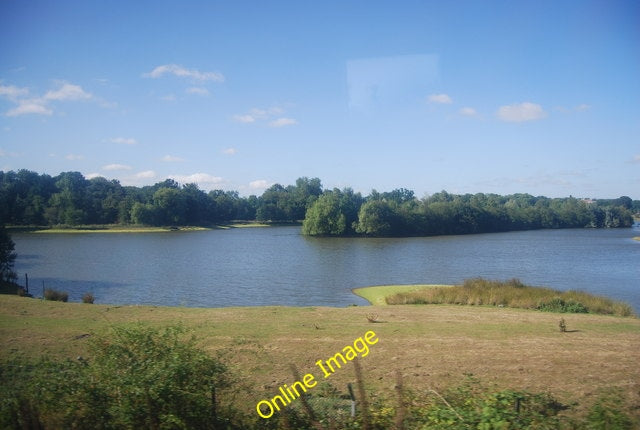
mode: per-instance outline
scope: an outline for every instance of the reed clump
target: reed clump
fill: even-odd
[[[67,302],[68,300],[68,293],[66,292],[60,291],[53,289],[47,288],[49,289],[45,289],[44,294],[44,298],[47,300],[56,301]]]
[[[472,278],[464,281],[462,285],[450,287],[435,287],[404,293],[399,293],[386,298],[387,304],[444,304],[477,305],[532,309],[555,312],[605,314],[621,316],[635,316],[632,307],[625,303],[579,291],[560,291],[545,287],[537,287],[525,285],[518,278],[505,281],[489,280],[482,278]]]

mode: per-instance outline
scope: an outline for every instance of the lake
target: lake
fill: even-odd
[[[331,306],[364,305],[365,301],[351,293],[352,288],[374,285],[427,283],[434,284],[455,284],[472,277],[506,280],[515,277],[528,284],[548,286],[562,290],[578,289],[628,302],[640,313],[640,242],[631,238],[640,235],[640,229],[637,224],[633,229],[597,229],[548,230],[418,238],[311,238],[302,236],[298,227],[245,228],[191,232],[84,234],[12,234],[18,256],[15,267],[23,285],[25,271],[29,276],[30,291],[36,296],[42,296],[42,286],[67,291],[71,301],[80,301],[83,293],[92,292],[98,304],[138,304],[201,307],[251,306],[258,305]]]

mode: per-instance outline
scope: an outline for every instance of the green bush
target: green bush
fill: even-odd
[[[228,384],[225,366],[196,347],[194,339],[182,340],[183,331],[175,327],[159,330],[137,325],[133,327],[115,328],[110,336],[99,337],[91,342],[91,358],[60,362],[42,361],[33,365],[27,365],[14,361],[0,366],[1,389],[5,393],[0,408],[0,428],[82,428],[105,429],[128,428],[152,429],[171,428],[189,428],[208,429],[224,422],[224,416],[216,413],[213,390],[224,387]]]
[[[605,394],[600,397],[592,407],[587,417],[586,428],[592,430],[624,430],[637,428],[629,417],[624,412],[620,410],[622,400],[620,396],[615,394]]]
[[[45,289],[44,293],[44,297],[46,300],[57,301],[67,302],[68,300],[68,293],[55,290],[56,289]]]
[[[566,301],[561,298],[557,297],[550,300],[542,302],[537,308],[538,310],[551,312],[570,313],[588,313],[589,311],[584,305],[579,302],[570,299]]]
[[[442,395],[432,390],[428,405],[413,412],[413,421],[417,424],[416,428],[427,429],[534,429],[555,429],[559,427],[561,421],[557,415],[559,411],[565,408],[549,395],[545,394],[534,394],[524,391],[503,390],[496,392],[491,392],[480,387],[475,380],[471,379],[462,386],[447,391]]]

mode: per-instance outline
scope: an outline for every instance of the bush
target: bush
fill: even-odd
[[[46,300],[57,301],[67,302],[68,300],[68,294],[67,292],[63,292],[52,289],[45,289],[44,293],[44,297]]]
[[[95,299],[92,293],[91,293],[88,292],[84,294],[82,298],[82,302],[88,304],[93,304]]]
[[[414,412],[414,419],[423,426],[419,428],[440,429],[506,429],[510,428],[525,429],[557,429],[561,422],[557,414],[561,410],[566,408],[549,395],[545,394],[535,394],[524,391],[503,390],[496,392],[491,392],[479,386],[475,379],[471,379],[461,386],[447,391],[442,395],[432,390],[433,395],[427,406]]]
[[[222,414],[216,414],[213,390],[227,386],[226,367],[196,347],[194,338],[182,341],[183,330],[173,327],[160,330],[137,325],[133,327],[115,328],[110,336],[97,338],[91,342],[91,359],[60,362],[42,361],[34,365],[11,362],[0,366],[0,387],[5,395],[0,405],[0,428],[93,428],[97,429],[132,428],[214,428],[224,421]]]
[[[588,313],[589,311],[584,305],[579,302],[574,301],[570,299],[566,301],[561,298],[557,297],[550,300],[542,302],[537,308],[538,310],[551,312],[570,313]]]
[[[614,393],[601,395],[589,411],[585,428],[594,430],[607,429],[623,430],[637,428],[629,417],[621,409],[622,400],[620,396]]]

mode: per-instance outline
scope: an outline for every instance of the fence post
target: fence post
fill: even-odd
[[[351,382],[347,384],[347,385],[349,393],[351,400],[351,417],[353,418],[355,417],[356,407],[356,401]]]

